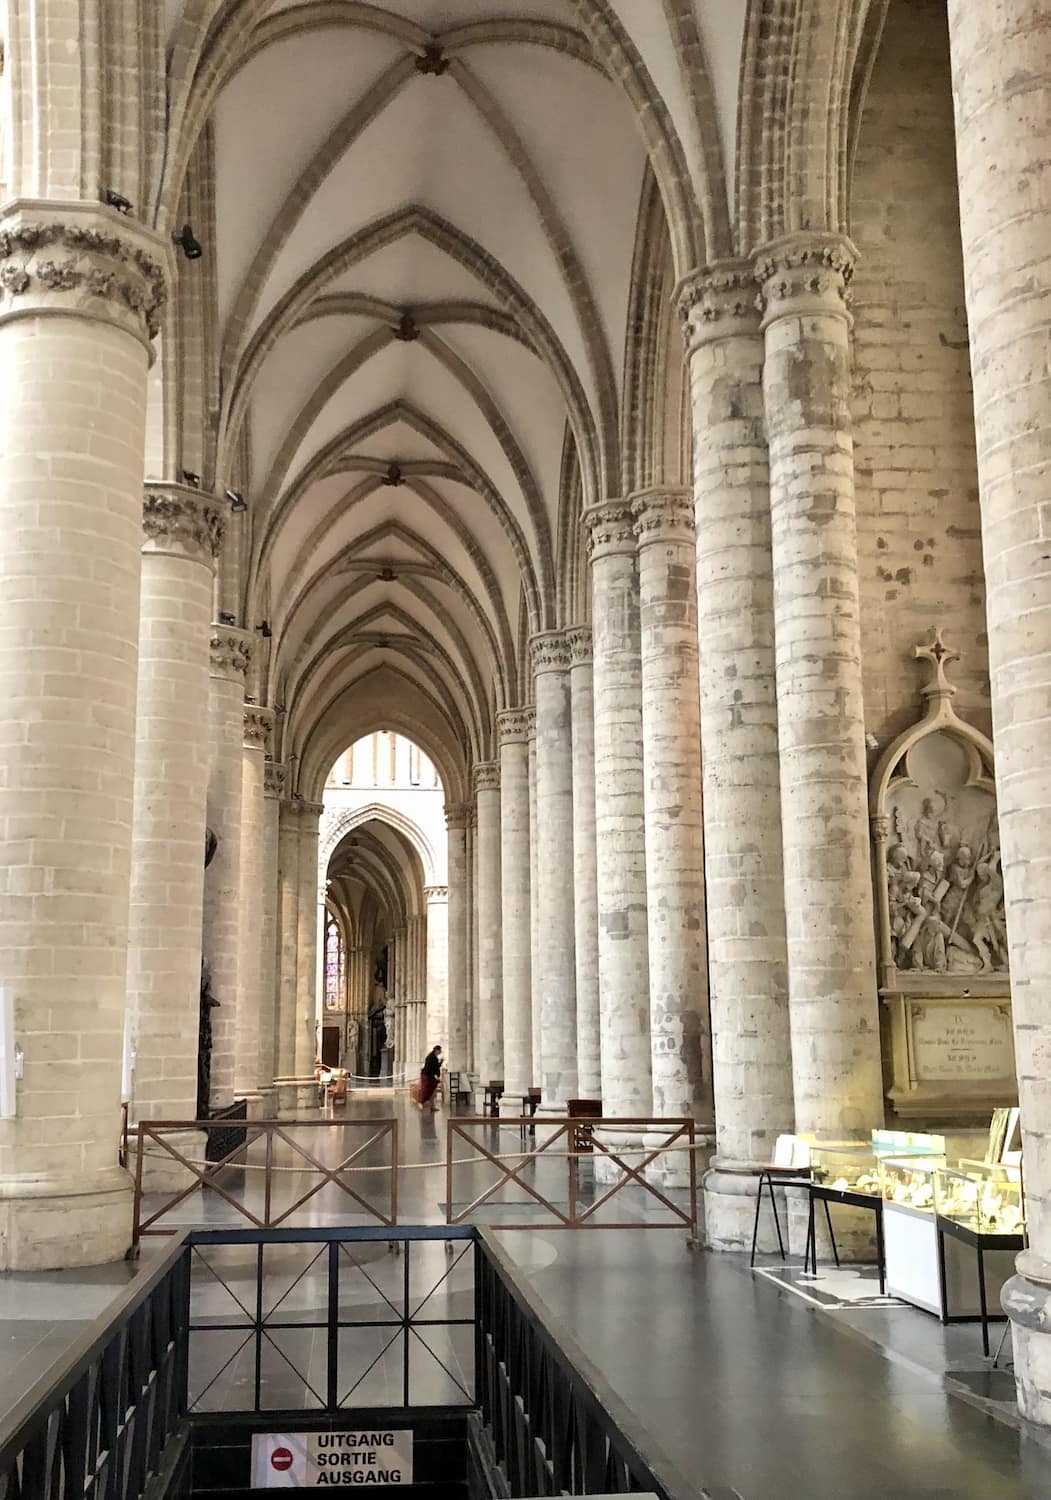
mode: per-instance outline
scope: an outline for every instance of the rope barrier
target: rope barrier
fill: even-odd
[[[451,1165],[455,1167],[481,1163],[492,1165],[503,1162],[517,1161],[522,1165],[531,1160],[586,1160],[606,1159],[606,1153],[541,1150],[515,1152],[505,1155],[478,1155],[467,1158],[454,1158]],[[318,1170],[308,1164],[301,1166],[262,1165],[245,1162],[225,1164],[243,1171],[299,1174]],[[147,1149],[143,1154],[147,1157],[192,1166],[217,1167],[205,1159],[184,1157],[180,1163],[168,1151]],[[395,1168],[399,1171],[447,1169],[449,1162],[443,1160],[431,1162],[397,1163]],[[338,1167],[330,1168],[334,1173],[391,1172],[391,1163],[373,1165]],[[685,1143],[678,1145],[673,1144],[658,1150],[657,1155],[706,1150],[709,1145],[705,1142]],[[652,1147],[618,1149],[615,1155],[621,1158],[651,1155]]]

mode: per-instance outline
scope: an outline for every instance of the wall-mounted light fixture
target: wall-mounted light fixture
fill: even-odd
[[[173,242],[181,248],[186,259],[193,261],[202,258],[204,252],[202,246],[197,240],[189,223],[186,223],[178,233],[172,236]]]

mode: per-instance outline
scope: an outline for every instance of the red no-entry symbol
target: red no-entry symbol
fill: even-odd
[[[293,1465],[293,1453],[285,1447],[277,1447],[271,1455],[271,1467],[280,1472],[288,1471]]]

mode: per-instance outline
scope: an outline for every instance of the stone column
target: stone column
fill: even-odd
[[[530,952],[539,956],[540,940],[537,858],[538,854],[537,815],[536,738],[534,710],[531,720],[528,747],[530,875]],[[539,960],[531,962],[530,977],[531,1001],[531,1086],[540,1088],[542,1073],[541,1039],[540,965]]]
[[[709,1023],[701,784],[701,761],[695,549],[692,496],[683,490],[649,490],[633,499],[639,570],[643,716],[644,788],[650,994],[650,1025],[654,1112],[660,1116],[710,1120],[712,1113],[710,1027]]]
[[[465,1065],[469,1075],[473,1078],[476,1070],[475,1057],[476,972],[475,857],[475,808],[470,802],[467,807],[465,838],[466,860],[466,927],[467,947],[466,970],[467,989],[466,1008],[466,1046]]]
[[[765,354],[763,384],[769,447],[782,826],[796,1128],[819,1138],[864,1139],[884,1115],[876,981],[864,732],[849,363],[850,318],[845,299],[854,264],[854,248],[841,236],[806,233],[764,247],[755,265],[764,303]]]
[[[0,598],[4,695],[0,833],[4,919],[0,935],[0,981],[13,1001],[15,1038],[24,1051],[24,1076],[17,1084],[17,1118],[0,1121],[0,1270],[99,1264],[123,1256],[130,1238],[130,1179],[116,1166],[114,1124],[119,1127],[128,935],[148,346],[165,292],[167,249],[148,231],[97,204],[8,202],[0,222]],[[78,160],[76,92],[63,88],[59,134],[39,154],[48,168]],[[49,77],[42,18],[37,15],[39,79]],[[5,85],[18,88],[18,70]]]
[[[530,641],[536,720],[537,852],[540,991],[541,1067],[542,1109],[564,1115],[568,1099],[577,1097],[573,827],[573,760],[570,675],[571,653],[566,633],[554,631],[534,636]]]
[[[477,896],[479,965],[477,1034],[479,1089],[503,1075],[504,1063],[502,999],[501,885],[500,824],[500,767],[496,762],[479,763],[474,769],[477,814]]]
[[[482,1060],[481,1029],[480,977],[481,969],[479,935],[479,862],[477,801],[472,808],[471,831],[472,866],[471,871],[472,893],[471,927],[472,935],[472,989],[473,999],[472,1022],[472,1076],[476,1083],[480,1083]]]
[[[298,977],[300,804],[293,800],[282,800],[279,804],[277,931],[278,946],[276,1068],[277,1104],[282,1111],[294,1111],[297,1102],[294,1084],[296,1061]]]
[[[128,960],[128,1020],[135,1060],[130,1116],[133,1123],[141,1119],[196,1119],[205,810],[208,778],[207,718],[209,629],[215,552],[222,535],[221,510],[212,498],[179,485],[148,485],[143,507],[143,546]]]
[[[209,707],[210,774],[207,801],[207,825],[217,839],[216,851],[205,875],[203,935],[203,952],[211,977],[211,991],[219,1004],[212,1014],[211,1108],[215,1110],[231,1104],[235,1097],[237,1014],[240,986],[241,842],[243,763],[244,684],[254,638],[246,631],[213,624],[211,636]]]
[[[446,806],[448,901],[448,952],[449,956],[447,1036],[442,1040],[449,1070],[465,1072],[467,1067],[468,927],[469,903],[467,852],[467,826],[470,809],[466,804]]]
[[[650,1116],[653,1110],[649,1026],[649,994],[639,598],[632,513],[628,502],[610,499],[585,511],[591,555],[597,878],[602,1096],[606,1116]]]
[[[500,1111],[518,1117],[532,1081],[533,1036],[532,991],[529,772],[529,740],[534,716],[532,708],[515,708],[497,714],[500,757],[502,964],[504,1067],[505,1094]]]
[[[418,1066],[423,1056],[435,1044],[441,1045],[445,1055],[449,1025],[449,891],[447,887],[429,886],[424,891],[427,904],[426,963],[426,1019],[427,1035],[421,1056],[413,1060]]]
[[[571,653],[571,691],[573,803],[574,934],[578,1089],[580,1098],[601,1098],[600,1028],[596,844],[595,825],[595,763],[592,664],[592,634],[589,626],[576,626],[567,632]]]
[[[300,1110],[311,1107],[317,1101],[314,1077],[316,1057],[320,1044],[318,1032],[317,991],[318,956],[319,826],[323,805],[299,802],[299,893],[297,949],[297,988],[295,1036],[295,1074],[297,1081],[297,1106]]]
[[[286,766],[268,761],[264,766],[264,811],[261,878],[262,888],[262,941],[261,946],[259,1035],[261,1108],[268,1118],[277,1114],[277,1093],[274,1082],[278,1069],[278,1019],[281,941],[279,899],[280,841],[280,812],[287,781]]]
[[[751,263],[730,263],[714,269],[687,286],[680,306],[689,355],[694,433],[694,485],[708,955],[717,1154],[705,1179],[705,1237],[714,1248],[743,1248],[751,1236],[756,1180],[749,1167],[771,1161],[776,1137],[794,1127],[775,671],[769,473],[762,390],[763,345]]]
[[[970,337],[985,564],[997,789],[1024,1157],[1029,1244],[1002,1296],[1012,1327],[1019,1409],[1032,1422],[1051,1426],[1051,1026],[1051,654],[1051,510],[1048,505],[1051,441],[1047,350],[1051,323],[1051,272],[1046,249],[1051,228],[1051,154],[1051,14],[1040,0],[969,6],[950,0],[949,11],[965,285]]]
[[[266,817],[265,790],[265,758],[274,724],[274,711],[249,704],[243,710],[242,805],[240,869],[240,930],[239,991],[235,1077],[235,1093],[247,1099],[252,1117],[264,1117],[264,1014],[267,1002],[263,989],[264,891],[263,849]]]

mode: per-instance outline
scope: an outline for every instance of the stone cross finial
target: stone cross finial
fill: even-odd
[[[960,659],[960,654],[945,644],[942,637],[942,630],[940,626],[934,628],[931,641],[926,644],[922,643],[914,647],[913,652],[914,658],[929,661],[935,668],[934,680],[923,689],[924,696],[944,698],[952,697],[957,689],[949,683],[945,673],[945,666],[947,662]]]

